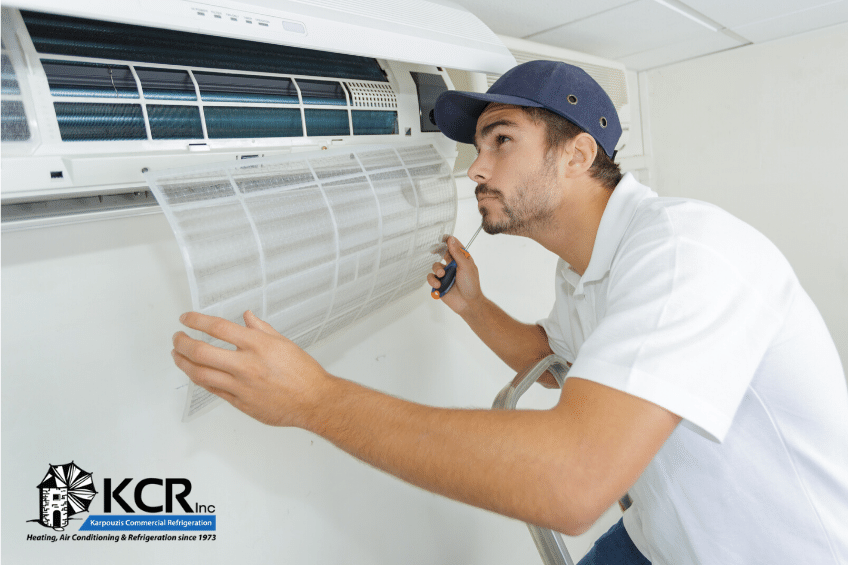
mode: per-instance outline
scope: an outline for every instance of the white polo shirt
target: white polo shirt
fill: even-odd
[[[783,255],[761,233],[713,205],[681,198],[661,198],[627,174],[616,187],[603,214],[589,265],[582,278],[561,260],[556,277],[556,302],[548,319],[539,322],[546,330],[552,350],[574,364],[568,374],[600,383],[651,401],[684,418],[630,491],[634,504],[624,515],[625,528],[636,546],[654,565],[815,563],[848,564],[848,389],[836,348],[822,319]]]

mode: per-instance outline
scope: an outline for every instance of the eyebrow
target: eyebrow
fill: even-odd
[[[493,130],[499,126],[517,126],[516,122],[506,119],[502,119],[493,122],[484,126],[480,132],[479,136],[475,135],[473,144],[476,149],[478,149],[478,139],[482,140],[490,134]]]

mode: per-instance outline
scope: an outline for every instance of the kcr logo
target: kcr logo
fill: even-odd
[[[139,481],[135,486],[133,493],[133,501],[139,510],[148,513],[159,513],[163,512],[172,513],[175,499],[185,513],[204,512],[214,512],[214,506],[198,505],[194,510],[186,500],[191,491],[191,482],[184,478],[146,478]],[[125,513],[135,513],[136,511],[122,496],[122,492],[134,479],[127,478],[120,482],[113,491],[111,478],[104,478],[104,513],[111,513],[113,499]],[[143,495],[146,488],[151,486],[164,487],[164,492],[159,494],[158,501],[164,493],[164,504],[154,505],[145,502]],[[146,496],[148,501],[154,496],[148,488]]]

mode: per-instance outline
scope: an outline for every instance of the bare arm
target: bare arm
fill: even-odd
[[[540,325],[521,323],[510,316],[494,303],[482,295],[475,306],[462,314],[461,316],[482,341],[517,373],[532,363],[553,353],[549,345],[547,335]]]
[[[236,352],[217,348],[178,332],[174,337],[174,362],[193,380],[256,419],[271,425],[296,426],[315,432],[360,459],[416,485],[448,497],[572,535],[583,532],[632,485],[681,418],[649,402],[580,378],[568,378],[557,407],[543,411],[450,410],[428,407],[401,400],[329,375],[310,356],[251,314],[245,314],[246,328],[217,318],[190,312],[181,319],[184,324],[238,346]]]
[[[490,349],[517,373],[532,363],[553,353],[549,345],[547,335],[541,326],[534,324],[526,324],[515,320],[482,293],[479,280],[479,274],[473,259],[464,252],[461,245],[455,238],[451,237],[448,241],[448,253],[445,257],[446,262],[456,259],[457,271],[455,286],[448,294],[442,297],[442,301],[459,315]],[[430,285],[438,289],[441,284],[436,277],[444,275],[444,265],[437,262],[427,280]],[[542,384],[549,386],[556,386],[555,380],[549,374]]]

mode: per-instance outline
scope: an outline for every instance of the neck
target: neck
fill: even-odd
[[[568,263],[575,272],[582,276],[588,268],[600,222],[612,192],[592,179],[574,180],[571,187],[564,191],[565,196],[555,210],[551,219],[528,236],[533,239]]]

